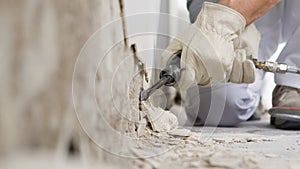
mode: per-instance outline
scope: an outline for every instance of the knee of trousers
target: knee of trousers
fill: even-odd
[[[187,116],[190,122],[194,122],[195,124],[199,124],[211,126],[234,126],[245,120],[249,119],[254,113],[259,103],[260,97],[260,93],[251,91],[248,90],[248,85],[244,84],[221,84],[211,88],[194,87],[189,89],[187,93],[185,105]]]

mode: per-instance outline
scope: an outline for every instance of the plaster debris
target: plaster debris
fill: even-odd
[[[167,133],[173,136],[186,137],[188,137],[192,135],[191,131],[186,129],[175,129],[173,130],[167,132]]]
[[[145,112],[150,123],[153,131],[160,132],[164,132],[169,131],[173,129],[177,128],[178,124],[177,117],[170,112],[171,111],[166,111],[158,107],[153,106],[150,102],[142,102],[143,110]]]
[[[208,158],[207,163],[208,161],[209,166],[213,167],[228,168],[237,168],[242,165],[243,161],[241,158],[238,158],[232,154],[223,152],[218,152],[212,155],[212,156]]]
[[[277,154],[276,154],[265,154],[265,157],[270,158],[276,158],[281,156]]]

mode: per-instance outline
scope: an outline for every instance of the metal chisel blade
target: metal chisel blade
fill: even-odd
[[[146,101],[150,96],[150,95],[154,93],[154,91],[158,89],[172,80],[174,79],[170,76],[165,76],[163,77],[155,84],[146,90],[141,91],[139,99],[141,101]]]

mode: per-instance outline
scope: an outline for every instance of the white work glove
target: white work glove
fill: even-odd
[[[254,24],[252,24],[246,27],[246,28],[239,37],[234,40],[235,55],[236,55],[233,63],[232,70],[229,81],[235,83],[253,83],[255,79],[255,67],[253,62],[252,59],[258,59],[259,42],[260,42],[261,37],[259,32],[256,28]]]
[[[245,30],[245,38],[242,34],[244,31],[246,22],[243,16],[234,10],[222,5],[213,3],[205,2],[195,23],[192,25],[185,31],[178,35],[171,43],[162,55],[162,59],[161,66],[164,67],[171,55],[179,50],[182,50],[181,61],[181,68],[183,68],[179,82],[177,83],[180,90],[187,90],[190,86],[195,85],[208,86],[220,82],[250,83],[254,81],[255,77],[255,69],[253,63],[246,59],[248,55],[257,56],[257,52],[256,47],[259,42],[258,31],[255,30],[255,37],[251,32],[256,27],[252,26]],[[254,44],[248,45],[248,38],[251,38],[250,42]]]

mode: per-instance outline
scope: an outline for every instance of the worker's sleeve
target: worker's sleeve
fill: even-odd
[[[300,12],[299,7],[300,9],[300,1],[298,0],[286,0],[284,5],[285,10],[284,8],[283,16],[281,20],[282,26],[281,31],[282,29],[282,33],[281,37],[283,42],[286,42],[286,45],[281,53],[278,58],[277,61],[281,63],[286,63],[286,64],[300,68],[300,49],[299,45],[300,35],[300,19],[299,21]],[[300,89],[300,76],[296,74],[278,74],[276,75],[275,76],[275,80],[276,84],[286,86],[288,86]]]
[[[195,22],[200,11],[202,7],[202,4],[206,1],[210,2],[214,2],[215,3],[219,1],[217,0],[187,0],[187,8],[189,12],[189,15],[191,23],[194,23]]]

